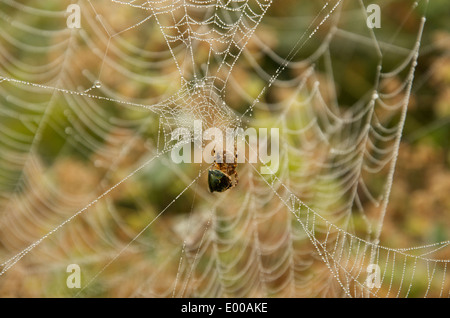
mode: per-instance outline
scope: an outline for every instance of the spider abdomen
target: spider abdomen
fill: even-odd
[[[209,191],[212,192],[223,192],[232,187],[233,185],[231,177],[219,170],[209,170],[208,173],[208,181]]]

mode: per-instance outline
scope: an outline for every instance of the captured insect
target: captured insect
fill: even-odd
[[[214,149],[214,168],[208,171],[208,184],[210,192],[223,192],[231,188],[235,187],[238,183],[238,175],[236,170],[237,166],[237,154],[235,155],[232,163],[229,163],[222,159],[226,158],[226,153],[224,150],[222,154],[216,154]],[[232,176],[235,176],[233,181]]]

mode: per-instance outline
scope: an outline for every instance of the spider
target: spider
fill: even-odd
[[[214,148],[214,168],[208,171],[208,184],[210,192],[223,192],[231,188],[235,187],[238,183],[238,175],[236,170],[237,164],[237,154],[235,154],[235,160],[231,163],[224,162],[227,160],[219,160],[223,163],[218,162],[221,155],[219,153],[216,157],[216,152]],[[223,150],[222,159],[226,158],[226,151]],[[231,177],[234,176],[234,182]]]

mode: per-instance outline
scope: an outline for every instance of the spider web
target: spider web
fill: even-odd
[[[411,3],[409,11],[376,29],[366,28],[366,2],[337,0],[307,2],[242,0],[80,1],[82,29],[68,29],[66,23],[68,1],[26,1],[1,0],[0,5],[0,126],[0,260],[0,285],[3,292],[18,295],[74,295],[66,286],[66,266],[75,262],[82,267],[83,287],[76,295],[94,295],[152,297],[297,297],[301,296],[368,297],[448,296],[450,287],[447,272],[448,259],[440,259],[449,241],[414,247],[391,248],[379,243],[425,23],[426,0]],[[242,164],[239,168],[239,187],[218,195],[208,193],[205,180],[206,164],[174,164],[169,157],[173,146],[170,135],[175,127],[193,127],[194,120],[201,120],[204,127],[276,127],[280,129],[280,159],[278,172],[261,176],[258,164]],[[369,288],[366,282],[368,264],[379,265],[381,286]],[[372,61],[370,68],[357,64],[358,56]],[[287,38],[279,39],[274,30],[280,29]],[[381,10],[390,8],[380,0]]]

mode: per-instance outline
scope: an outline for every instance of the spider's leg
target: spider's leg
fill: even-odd
[[[230,186],[228,187],[229,189],[234,187],[235,186],[234,182],[233,182],[231,177],[227,175],[227,176],[230,181]]]

